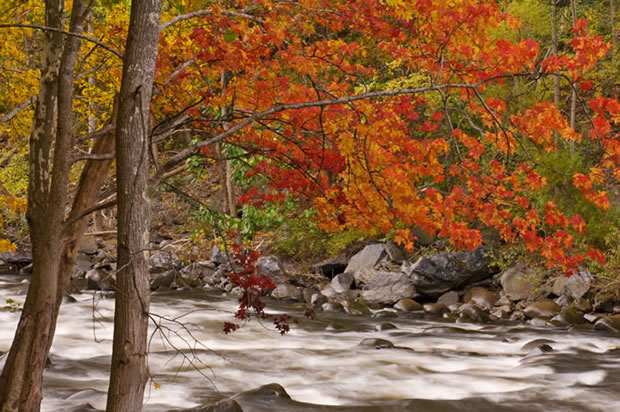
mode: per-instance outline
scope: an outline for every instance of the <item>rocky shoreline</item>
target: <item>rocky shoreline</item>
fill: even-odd
[[[427,255],[412,260],[397,246],[390,242],[369,244],[348,259],[341,256],[313,265],[311,273],[291,273],[276,256],[262,256],[256,261],[258,274],[268,276],[277,287],[270,293],[271,298],[301,302],[316,312],[336,311],[387,319],[398,316],[425,316],[442,318],[447,322],[462,322],[485,323],[507,320],[526,322],[539,327],[543,326],[599,330],[620,333],[620,302],[611,301],[597,302],[593,290],[593,276],[586,270],[580,270],[570,277],[543,277],[535,270],[518,264],[501,272],[493,266],[486,250],[481,248],[466,252],[444,252]],[[231,265],[225,252],[214,246],[209,260],[183,263],[177,254],[174,242],[165,240],[153,247],[150,262],[151,291],[196,288],[216,289],[237,297],[242,291],[230,279]],[[86,290],[113,291],[115,286],[115,248],[110,245],[103,247],[83,248],[78,251],[78,258],[72,276],[70,293]],[[28,272],[29,256],[14,253],[0,254],[0,270]]]

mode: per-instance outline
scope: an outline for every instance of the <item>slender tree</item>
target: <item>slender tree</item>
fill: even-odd
[[[118,264],[114,338],[110,383],[108,395],[107,411],[138,411],[142,409],[143,395],[148,373],[146,360],[150,294],[148,270],[149,219],[150,207],[147,186],[149,174],[150,129],[149,112],[157,53],[162,4],[161,0],[133,0],[131,8],[130,23],[125,55],[116,132],[117,191],[118,203],[118,237],[117,242]]]

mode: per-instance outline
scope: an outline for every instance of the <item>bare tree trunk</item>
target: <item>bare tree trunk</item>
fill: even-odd
[[[222,143],[216,143],[218,157],[223,162],[222,181],[222,185],[225,196],[226,210],[230,216],[236,216],[237,214],[236,201],[234,191],[234,184],[232,174],[232,162],[223,156],[222,149]],[[230,77],[230,72],[223,70],[221,76],[222,96],[227,88]],[[225,106],[222,112],[222,118],[226,119],[229,113]],[[229,127],[228,122],[224,122],[224,128],[226,131]]]
[[[571,96],[570,117],[570,126],[573,130],[575,128],[576,114],[577,93],[574,88],[574,83],[571,88],[572,90]],[[571,0],[570,3],[571,8],[571,12],[572,28],[576,27],[575,26],[577,16],[576,15],[577,11],[576,10],[576,0]],[[571,141],[571,152],[573,151],[574,145]]]
[[[611,51],[611,57],[612,65],[615,69],[615,74],[618,74],[618,56],[619,50],[618,45],[618,41],[620,37],[620,29],[616,30],[616,7],[615,0],[609,0],[610,6],[610,14],[611,36],[611,44],[612,42]],[[616,87],[618,82],[612,79],[612,95],[616,95]]]
[[[75,252],[77,241],[86,223],[81,215],[94,201],[110,165],[110,161],[88,163],[84,169],[69,220],[65,222],[65,200],[67,193],[71,163],[71,149],[74,143],[73,130],[73,109],[72,104],[73,72],[80,47],[79,38],[69,36],[63,45],[62,35],[47,34],[47,51],[41,78],[39,100],[35,115],[30,154],[29,197],[28,217],[33,247],[33,274],[26,301],[10,353],[0,379],[0,411],[38,411],[40,406],[43,369],[53,340],[59,309],[75,259]],[[84,0],[74,1],[70,29],[74,33],[81,33],[87,11]],[[61,3],[47,2],[46,7],[47,23],[61,22],[64,11]],[[95,151],[106,152],[114,148],[110,146],[111,136],[102,136],[95,146]],[[52,142],[55,136],[54,162],[50,177]]]
[[[551,12],[551,19],[552,41],[552,55],[557,56],[558,54],[558,39],[557,16],[557,4],[558,0],[551,0],[552,11]],[[558,76],[554,76],[554,103],[556,108],[560,109],[560,79]]]
[[[146,360],[150,294],[148,271],[149,215],[150,210],[147,187],[149,169],[150,133],[149,110],[158,44],[162,2],[158,0],[133,0],[125,54],[117,120],[116,149],[118,208],[117,262],[118,268],[116,288],[114,341],[110,384],[108,394],[107,411],[141,411],[145,386],[148,376]]]
[[[0,411],[39,411],[42,395],[42,375],[48,352],[53,309],[55,302],[56,275],[55,271],[59,258],[59,241],[50,242],[50,237],[59,232],[57,218],[47,220],[50,179],[50,157],[52,144],[56,131],[58,76],[63,44],[63,35],[49,32],[45,36],[45,45],[38,96],[33,123],[33,129],[30,139],[29,165],[28,207],[27,214],[33,250],[33,273],[28,293],[12,345],[0,378]],[[64,23],[64,2],[59,0],[47,0],[45,22],[48,27],[62,28]]]

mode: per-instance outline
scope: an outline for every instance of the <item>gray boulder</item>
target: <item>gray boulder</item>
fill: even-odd
[[[587,270],[581,269],[576,273],[569,277],[566,286],[564,293],[570,297],[574,299],[579,299],[583,297],[590,289],[593,278],[592,274]]]
[[[388,257],[388,253],[385,244],[372,244],[366,246],[351,258],[344,272],[350,272],[355,274],[358,270],[373,268],[380,262]]]
[[[477,305],[487,311],[491,311],[498,299],[497,295],[493,292],[481,287],[473,287],[465,294],[464,301],[466,303],[472,303]]]
[[[90,269],[86,274],[85,277],[87,281],[87,289],[92,290],[100,290],[104,291],[115,290],[115,279],[113,275],[107,272],[101,268]]]
[[[485,254],[485,249],[481,247],[468,252],[446,252],[422,257],[412,264],[406,260],[400,270],[411,279],[413,285],[418,292],[428,296],[438,296],[449,290],[455,289],[466,285],[484,280],[494,275],[489,266],[491,261]]]
[[[403,273],[387,272],[381,272],[380,274],[371,278],[362,291],[362,297],[367,301],[371,303],[389,304],[393,304],[405,298],[413,298],[417,296],[416,290],[407,276]]]
[[[299,301],[303,299],[303,295],[301,289],[293,285],[284,283],[279,285],[270,293],[273,298],[284,300],[292,300]]]
[[[331,288],[337,293],[341,293],[346,290],[351,289],[353,285],[355,280],[353,274],[350,272],[345,272],[335,276],[332,280],[330,284]]]
[[[263,256],[259,257],[256,263],[257,269],[257,274],[260,275],[269,277],[275,284],[284,283],[287,279],[287,274],[282,264],[279,259],[275,256],[269,255],[271,256]]]
[[[173,283],[174,283],[178,273],[176,270],[171,270],[159,273],[155,273],[150,275],[150,286],[151,290],[168,290],[173,288]]]
[[[228,262],[228,258],[225,251],[223,251],[216,245],[215,244],[212,248],[211,255],[211,262],[212,262],[217,265],[227,262]]]
[[[518,265],[504,271],[501,276],[500,281],[505,296],[507,296],[511,301],[515,301],[527,299],[535,289],[539,281],[539,275],[535,270],[521,267],[523,266]]]
[[[529,318],[537,318],[548,319],[554,317],[560,313],[561,307],[557,303],[552,300],[545,299],[533,303],[527,306],[524,310],[525,315]]]
[[[181,268],[182,266],[180,259],[174,253],[169,251],[160,250],[155,252],[150,256],[149,261],[149,269],[150,273],[160,273],[175,269],[177,270]]]
[[[395,304],[394,307],[397,310],[404,312],[420,311],[424,309],[423,308],[422,305],[414,300],[409,298],[404,298],[406,299],[402,299]]]

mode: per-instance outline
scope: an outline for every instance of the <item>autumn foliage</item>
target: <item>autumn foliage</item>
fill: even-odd
[[[588,73],[611,47],[598,36],[588,34],[586,21],[578,20],[569,53],[543,58],[536,40],[512,41],[496,36],[500,29],[517,29],[521,22],[501,11],[496,2],[448,1],[353,1],[253,2],[251,18],[236,18],[214,10],[207,20],[221,31],[190,30],[186,37],[164,39],[180,63],[179,47],[202,63],[200,71],[182,70],[177,87],[199,81],[199,75],[210,79],[221,87],[204,87],[200,98],[211,111],[212,128],[221,120],[232,123],[276,108],[240,132],[231,142],[263,156],[250,173],[268,176],[271,189],[264,193],[253,187],[240,200],[259,204],[278,201],[291,194],[312,200],[322,228],[329,231],[362,230],[368,235],[387,234],[410,250],[416,242],[410,228],[418,226],[428,233],[448,239],[457,248],[473,249],[482,243],[481,229],[491,228],[506,242],[523,242],[527,251],[543,256],[549,266],[561,266],[568,272],[585,260],[604,262],[602,253],[574,239],[587,237],[586,221],[579,214],[567,214],[551,200],[541,202],[537,199],[548,183],[535,157],[582,146],[598,148],[595,161],[588,174],[577,173],[570,179],[585,199],[603,210],[611,208],[606,187],[619,184],[618,99],[595,96],[584,109],[590,125],[586,136],[572,129],[560,108],[545,100],[526,106],[506,92],[506,83],[542,84],[554,75],[576,89],[589,91]],[[226,106],[228,119],[219,119],[221,108]],[[222,86],[222,73],[230,79]]]
[[[550,266],[561,266],[567,271],[586,260],[604,263],[604,255],[589,244],[586,218],[541,195],[548,188],[548,175],[565,173],[541,166],[541,158],[550,154],[576,151],[588,154],[586,168],[566,178],[584,200],[605,211],[614,207],[609,191],[620,182],[620,105],[616,96],[598,96],[589,74],[611,47],[598,36],[590,33],[585,20],[577,20],[568,49],[557,56],[546,56],[535,39],[511,39],[507,34],[519,29],[521,22],[503,11],[497,2],[462,0],[331,0],[206,2],[195,0],[168,5],[164,13],[153,104],[154,136],[176,119],[183,119],[180,125],[193,131],[195,139],[186,154],[210,153],[208,147],[218,140],[243,148],[248,155],[258,157],[250,173],[267,177],[268,188],[250,188],[241,200],[250,203],[280,202],[289,195],[310,200],[322,229],[329,231],[360,230],[370,236],[387,235],[410,250],[415,246],[413,226],[448,240],[454,247],[472,249],[482,244],[482,230],[491,230],[505,242],[522,242],[527,252],[541,255]],[[92,114],[101,126],[109,111],[119,72],[109,53],[93,47],[83,69],[93,71],[94,81],[78,76],[83,97],[76,109]],[[554,76],[560,76],[564,88],[580,92],[581,124],[572,130],[562,107],[556,107],[542,91]],[[108,17],[94,20],[91,31],[120,52],[127,24],[122,6],[115,4],[106,11]],[[36,15],[29,14],[19,19],[36,22]],[[540,93],[529,100],[519,96]],[[162,173],[174,166],[163,164]]]

